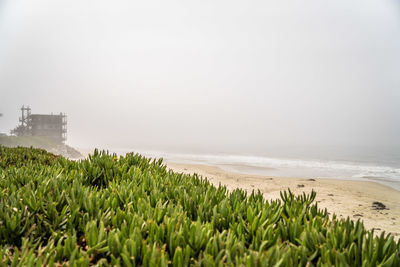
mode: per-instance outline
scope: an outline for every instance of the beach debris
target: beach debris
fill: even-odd
[[[354,214],[353,217],[363,217],[363,215],[361,214]]]
[[[298,184],[297,187],[300,188],[304,187],[304,185],[302,184]]]
[[[383,203],[376,201],[375,200],[372,204],[373,211],[374,210],[387,210],[385,209],[389,210],[388,209]]]
[[[328,194],[328,196],[335,196],[332,194]]]
[[[315,181],[317,180],[310,178],[312,179],[308,179],[307,181]]]

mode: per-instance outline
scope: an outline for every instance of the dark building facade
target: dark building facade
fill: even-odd
[[[20,121],[21,124],[16,127],[16,128],[10,132],[18,136],[40,136],[49,137],[56,141],[56,142],[63,143],[66,141],[67,126],[66,115],[62,113],[57,115],[49,114],[31,114],[31,108],[22,106],[24,107],[21,108],[22,114]]]
[[[66,138],[65,139],[64,132],[64,114],[56,115],[49,115],[33,114],[30,115],[31,133],[32,136],[44,136],[51,137],[59,142],[64,142]]]

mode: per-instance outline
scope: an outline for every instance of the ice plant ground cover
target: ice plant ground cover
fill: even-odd
[[[140,155],[131,153],[121,157],[96,150],[86,160],[74,161],[37,149],[0,147],[0,266],[87,266],[91,265],[154,266],[330,266],[400,266],[400,241],[396,241],[389,235],[374,236],[373,231],[367,231],[361,222],[330,217],[314,203],[315,193],[296,196],[289,191],[281,193],[281,200],[266,201],[259,191],[249,195],[243,190],[228,192],[224,186],[216,187],[202,177],[177,173],[167,169],[162,160],[148,159]]]

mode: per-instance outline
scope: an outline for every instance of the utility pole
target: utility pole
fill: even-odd
[[[4,114],[0,113],[0,117],[4,116],[2,115]],[[1,132],[0,135],[3,135]]]

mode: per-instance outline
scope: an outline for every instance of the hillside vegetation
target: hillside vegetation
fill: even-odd
[[[154,266],[317,266],[400,266],[400,242],[385,234],[375,237],[372,231],[366,231],[361,221],[339,220],[334,215],[330,218],[326,210],[320,210],[314,201],[315,194],[295,196],[290,191],[282,192],[280,200],[266,201],[258,191],[248,195],[242,190],[227,192],[226,188],[221,186],[217,188],[201,177],[171,172],[160,160],[147,159],[140,155],[131,153],[119,158],[115,155],[96,151],[86,159],[74,162],[38,149],[0,147],[0,260],[2,266],[87,266],[91,265]]]
[[[56,142],[49,137],[41,136],[0,136],[0,145],[8,147],[19,147],[17,146],[26,147],[31,147],[44,149],[52,153],[60,155],[71,158],[78,158],[82,157],[81,153],[75,149],[67,145]]]

